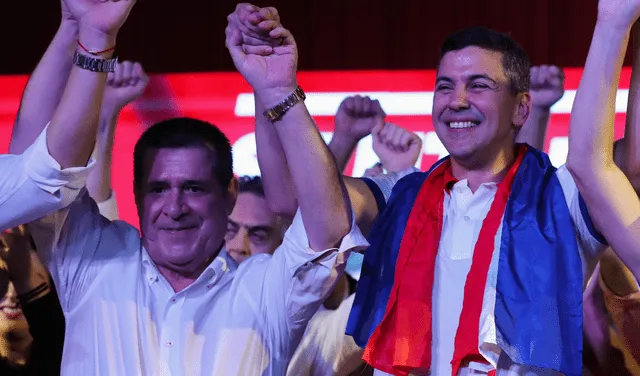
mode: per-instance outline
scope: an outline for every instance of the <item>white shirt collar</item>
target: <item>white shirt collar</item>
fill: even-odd
[[[236,270],[238,266],[237,262],[229,255],[224,247],[223,247],[216,258],[212,261],[193,284],[193,285],[205,283],[209,286],[215,284],[225,274]],[[150,285],[158,281],[162,277],[155,264],[146,249],[141,245],[141,253],[144,276],[148,283]]]

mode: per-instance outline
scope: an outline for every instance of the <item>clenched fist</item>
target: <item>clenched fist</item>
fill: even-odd
[[[561,68],[551,65],[542,65],[540,66],[535,66],[531,68],[531,79],[530,92],[533,106],[548,109],[564,96],[564,74]]]

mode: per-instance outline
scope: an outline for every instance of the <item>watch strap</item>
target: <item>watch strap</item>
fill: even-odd
[[[264,111],[263,115],[269,120],[273,122],[281,118],[288,110],[299,102],[305,100],[306,96],[301,87],[299,85],[294,91],[281,102],[277,105],[271,108]]]
[[[96,58],[85,55],[80,53],[76,51],[74,55],[73,61],[75,65],[83,69],[88,70],[94,72],[99,72],[104,73],[115,72],[118,60],[117,58],[107,59]]]

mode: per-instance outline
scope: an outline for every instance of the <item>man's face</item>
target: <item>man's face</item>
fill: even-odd
[[[145,161],[146,175],[140,184],[137,198],[143,244],[155,264],[162,268],[184,275],[191,275],[202,272],[216,255],[223,242],[228,216],[235,202],[237,185],[235,180],[227,187],[221,187],[214,173],[214,152],[204,147],[195,146],[175,149],[160,149],[149,153]]]
[[[252,255],[263,253],[272,254],[282,241],[283,227],[283,221],[279,217],[269,210],[265,198],[253,193],[247,192],[243,192],[238,195],[238,199],[229,219],[225,238],[226,242],[226,248],[230,255],[239,263],[245,260]]]
[[[528,94],[516,94],[511,93],[509,80],[504,71],[502,61],[502,53],[475,47],[467,47],[460,50],[446,53],[441,60],[437,75],[433,106],[433,122],[436,133],[454,160],[484,163],[485,159],[494,157],[500,150],[514,147],[514,130],[523,124],[528,114],[529,99]]]

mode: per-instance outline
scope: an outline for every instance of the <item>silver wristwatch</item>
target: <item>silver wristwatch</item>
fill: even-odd
[[[305,100],[307,97],[299,85],[294,92],[277,105],[270,109],[265,110],[263,114],[266,118],[272,122],[277,120],[281,117],[292,107],[299,102]]]
[[[117,58],[109,59],[94,58],[82,54],[76,51],[74,57],[73,61],[75,65],[83,69],[88,70],[94,72],[103,72],[101,73],[115,72],[118,60]]]

